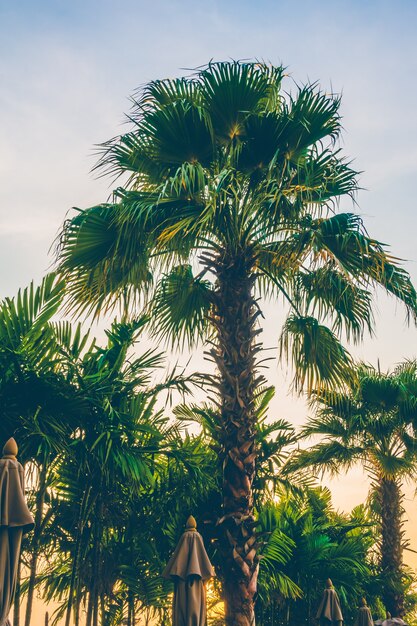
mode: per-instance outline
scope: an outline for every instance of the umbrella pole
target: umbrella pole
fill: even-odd
[[[21,562],[19,557],[17,573],[14,602],[13,607],[13,626],[20,626],[20,612],[21,590]]]

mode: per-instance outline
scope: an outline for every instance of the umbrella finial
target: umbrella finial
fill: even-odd
[[[363,606],[367,606],[367,602],[365,597],[362,597],[361,600],[361,605]]]
[[[15,459],[17,455],[18,451],[18,447],[16,442],[14,438],[12,436],[5,444],[3,448],[2,457]]]
[[[195,518],[191,515],[190,515],[187,520],[186,525],[186,530],[196,531],[197,529],[197,524]]]
[[[326,581],[326,588],[332,588],[333,586],[333,584],[330,578],[329,577]]]

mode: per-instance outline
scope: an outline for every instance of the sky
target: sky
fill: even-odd
[[[168,0],[82,0],[0,0],[0,297],[11,296],[33,279],[39,280],[54,260],[49,250],[71,206],[86,207],[109,198],[109,181],[94,178],[90,171],[95,162],[94,146],[123,131],[123,114],[129,111],[129,97],[138,86],[153,79],[177,76],[210,60],[258,59],[285,65],[296,83],[318,80],[324,89],[342,93],[343,137],[342,148],[362,173],[356,210],[363,216],[370,235],[390,245],[393,253],[406,260],[406,267],[417,285],[416,207],[417,155],[417,3],[412,1],[356,0],[247,1],[217,0],[208,3]],[[403,359],[417,357],[417,329],[406,327],[403,309],[379,293],[376,304],[376,336],[351,350],[357,357],[389,369]],[[272,407],[273,417],[284,417],[298,425],[306,418],[306,404],[288,394],[290,374],[275,361],[268,372],[268,380],[279,388]],[[368,486],[359,469],[337,481],[324,481],[331,486],[336,506],[346,509],[364,500]],[[264,346],[275,347],[279,334],[281,314],[274,302],[266,304]],[[406,513],[417,549],[417,507],[413,485],[407,487]],[[192,364],[202,365],[202,354],[196,354]],[[351,210],[350,202],[340,208]]]

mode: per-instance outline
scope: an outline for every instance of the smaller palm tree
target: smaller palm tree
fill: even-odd
[[[384,374],[372,367],[362,364],[358,367],[356,382],[345,392],[340,393],[318,392],[312,400],[317,410],[316,416],[308,421],[307,426],[302,430],[301,437],[322,436],[323,440],[309,449],[297,452],[288,464],[287,470],[309,466],[335,474],[360,462],[371,479],[372,489],[371,496],[380,525],[380,555],[379,560],[383,578],[383,600],[388,611],[395,616],[404,614],[403,567],[403,535],[402,480],[416,475],[417,461],[417,442],[413,422],[416,407],[414,391],[417,385],[417,369],[415,364],[408,363],[392,372]]]
[[[191,472],[201,480],[201,455],[193,442],[184,441],[177,427],[155,406],[158,394],[175,389],[185,393],[195,378],[172,374],[161,383],[151,384],[151,376],[162,364],[162,354],[151,350],[139,355],[131,354],[138,343],[146,322],[143,317],[128,323],[114,323],[106,333],[108,340],[104,347],[94,345],[73,359],[71,375],[74,397],[80,399],[80,415],[72,433],[70,450],[64,452],[55,464],[55,493],[58,499],[52,515],[51,530],[58,546],[51,563],[41,575],[47,596],[61,602],[57,617],[65,615],[65,624],[80,624],[80,607],[83,601],[87,604],[86,626],[106,626],[117,621],[124,610],[127,599],[129,619],[133,620],[134,607],[141,603],[150,610],[160,601],[161,582],[155,575],[156,564],[146,560],[146,548],[151,536],[144,535],[142,520],[132,512],[149,508],[149,500],[168,461],[186,467],[188,475],[188,489],[192,487]],[[132,586],[124,557],[128,552],[137,565],[146,562],[148,581]],[[156,523],[151,510],[147,516]]]
[[[333,509],[329,490],[324,488],[308,488],[301,494],[282,494],[278,502],[268,504],[260,510],[259,519],[261,527],[268,539],[262,551],[262,556],[257,607],[257,623],[266,626],[301,624],[311,624],[322,594],[325,579],[329,576],[335,581],[344,609],[345,618],[350,618],[349,607],[353,607],[358,596],[366,588],[371,577],[371,569],[367,554],[373,542],[373,531],[363,507],[359,507],[348,514],[339,514]]]

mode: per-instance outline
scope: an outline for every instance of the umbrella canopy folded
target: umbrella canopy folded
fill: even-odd
[[[324,625],[331,625],[340,626],[343,621],[343,616],[341,610],[339,599],[337,593],[333,587],[332,581],[329,578],[326,583],[326,589],[324,590],[322,599],[316,615],[316,618]]]
[[[187,521],[186,530],[181,537],[175,550],[163,573],[164,577],[174,581],[173,613],[172,618],[172,626],[206,626],[206,598],[204,582],[215,574],[205,549],[201,535],[197,532],[195,519],[191,516]]]
[[[370,610],[366,603],[365,597],[362,600],[362,604],[358,611],[357,620],[356,618],[355,626],[374,626],[374,623],[372,619],[372,615]]]
[[[14,595],[21,546],[22,534],[32,529],[34,525],[33,518],[26,504],[24,494],[24,470],[16,458],[18,449],[15,440],[11,439],[4,445],[3,456],[0,460],[0,626],[10,626],[8,616]]]

